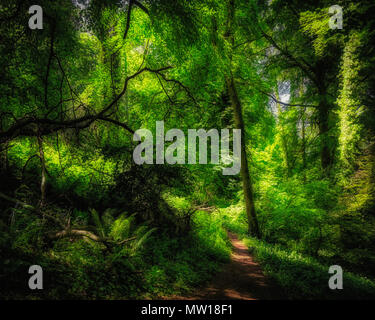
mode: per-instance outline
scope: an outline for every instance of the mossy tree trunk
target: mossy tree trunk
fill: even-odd
[[[232,69],[233,69],[232,62],[232,53],[234,49],[234,30],[233,30],[235,10],[235,0],[229,0],[228,5],[228,13],[227,28],[225,37],[229,44],[229,53],[228,53],[230,69],[230,73],[226,75],[226,83],[233,111],[235,128],[241,130],[241,167],[240,171],[244,195],[245,205],[248,222],[248,228],[249,234],[260,239],[260,233],[255,208],[252,182],[250,177],[246,146],[245,128],[242,113],[242,105],[238,94]]]

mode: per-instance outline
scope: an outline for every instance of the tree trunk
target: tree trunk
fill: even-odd
[[[253,191],[251,178],[249,172],[247,157],[246,146],[245,131],[243,119],[242,114],[242,108],[234,81],[233,76],[226,78],[230,98],[231,100],[234,116],[235,128],[241,130],[241,167],[240,171],[242,179],[243,189],[246,208],[246,212],[248,221],[249,234],[258,238],[260,238],[260,234],[254,203]]]
[[[232,53],[234,49],[234,31],[233,29],[235,13],[235,0],[228,0],[228,14],[226,30],[224,37],[229,42],[229,52],[228,52],[230,72],[225,76],[226,83],[233,110],[235,126],[236,128],[241,130],[241,167],[240,171],[242,180],[246,211],[248,222],[248,228],[249,234],[260,239],[260,233],[255,209],[253,191],[251,178],[249,172],[247,157],[245,133],[244,123],[242,113],[242,106],[239,98],[232,71]]]
[[[329,174],[329,171],[332,164],[332,160],[329,142],[329,138],[328,134],[329,128],[329,107],[328,102],[326,96],[326,91],[322,87],[319,91],[321,100],[319,106],[318,113],[318,117],[319,131],[321,142],[321,149],[320,153],[321,159],[321,165],[323,170],[325,174]]]
[[[306,108],[303,108],[302,110],[302,114],[301,118],[302,122],[302,157],[303,175],[304,183],[306,183],[306,170],[307,166],[306,157],[306,120],[305,118]]]
[[[286,169],[285,174],[285,178],[287,179],[289,178],[291,174],[291,170],[290,159],[288,149],[288,144],[286,135],[284,132],[284,124],[282,120],[282,111],[281,106],[279,102],[276,102],[277,109],[278,113],[278,129],[281,139],[281,144],[285,163]],[[280,101],[279,91],[277,86],[275,94],[277,101]]]
[[[42,172],[41,173],[41,181],[40,186],[41,194],[40,207],[43,207],[45,203],[46,185],[46,170],[44,153],[43,146],[43,142],[41,137],[39,133],[37,138],[38,142],[39,150],[39,155],[41,163]]]

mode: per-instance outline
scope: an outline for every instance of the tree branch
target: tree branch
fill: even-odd
[[[123,128],[129,132],[133,134],[136,132],[133,130],[124,123],[122,123],[116,120],[109,118],[107,118],[103,116],[99,117],[98,120],[100,120],[112,123],[113,124],[114,124]]]
[[[19,205],[24,208],[32,211],[36,211],[36,209],[34,207],[23,202],[14,198],[8,196],[0,192],[0,198],[1,198],[7,201],[15,203],[17,205]]]
[[[78,129],[83,129],[89,127],[94,122],[99,119],[115,123],[112,119],[108,119],[105,115],[121,98],[125,93],[128,87],[128,82],[145,72],[155,73],[165,78],[162,72],[172,68],[171,65],[157,69],[153,69],[146,67],[143,68],[132,75],[128,76],[125,80],[123,90],[109,104],[96,114],[92,115],[86,115],[79,118],[62,121],[54,120],[46,118],[36,118],[31,116],[19,120],[15,123],[7,130],[0,133],[0,143],[2,143],[13,139],[18,136],[36,136],[38,133],[38,128],[41,136],[53,133],[60,130],[71,129],[75,128]],[[124,124],[120,125],[125,128]]]
[[[129,0],[129,5],[127,13],[127,18],[125,30],[123,37],[124,41],[127,37],[127,35],[130,28],[131,13],[132,7],[134,3],[134,0]]]
[[[290,61],[293,63],[303,71],[318,87],[319,83],[316,78],[315,75],[314,69],[305,59],[301,58],[302,62],[298,61],[289,51],[285,50],[279,46],[273,38],[261,29],[260,30],[265,39],[269,42],[278,50]]]
[[[263,91],[258,88],[253,87],[257,90],[263,94],[268,96],[274,100],[277,103],[281,104],[285,106],[294,107],[307,107],[318,108],[318,106],[316,105],[311,105],[297,104],[293,104],[285,103],[277,99],[272,95]]]
[[[149,10],[142,4],[138,1],[137,0],[133,0],[134,5],[135,5],[145,12],[148,16],[149,14]]]

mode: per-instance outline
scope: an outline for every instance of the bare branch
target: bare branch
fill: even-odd
[[[313,66],[306,61],[305,59],[301,58],[301,61],[297,61],[299,60],[291,54],[288,50],[281,48],[273,38],[261,29],[260,30],[265,39],[270,43],[278,50],[291,62],[302,70],[317,86],[319,86],[319,82],[316,78]]]
[[[110,118],[107,118],[103,116],[99,117],[98,120],[100,120],[112,123],[113,124],[114,124],[123,128],[129,132],[133,134],[136,132],[133,130],[124,123],[118,121]]]
[[[313,105],[297,104],[293,104],[285,103],[277,99],[272,95],[259,89],[254,87],[257,90],[263,94],[268,96],[272,99],[277,103],[281,104],[285,106],[294,107],[307,107],[318,108],[318,106],[317,105]]]
[[[105,115],[122,97],[125,93],[128,87],[129,82],[144,72],[148,72],[157,74],[165,78],[162,72],[172,68],[171,65],[157,69],[153,69],[145,67],[125,79],[123,90],[105,107],[99,112],[93,115],[88,114],[79,118],[66,120],[65,121],[48,119],[49,118],[36,118],[31,116],[20,119],[13,124],[8,130],[0,132],[0,143],[11,140],[18,136],[36,136],[38,133],[38,129],[41,136],[53,133],[57,131],[76,128],[77,129],[83,129],[89,127],[94,122],[99,119],[115,123],[112,119],[108,119]],[[123,123],[121,126],[125,128]],[[130,128],[126,129],[130,132]]]
[[[177,84],[184,89],[188,96],[192,99],[196,106],[198,106],[198,104],[194,97],[191,93],[188,87],[185,86],[181,81],[174,79],[169,79],[163,74],[159,74],[163,79],[164,81],[168,82],[172,82]]]
[[[135,5],[143,11],[148,15],[149,15],[149,10],[142,4],[138,1],[137,0],[133,0],[134,5]]]

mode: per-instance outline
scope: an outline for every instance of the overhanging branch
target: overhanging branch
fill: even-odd
[[[127,125],[108,118],[106,114],[122,97],[125,93],[128,87],[129,82],[144,72],[148,72],[158,74],[164,78],[164,74],[162,72],[172,68],[171,65],[157,69],[153,69],[146,66],[132,75],[128,76],[125,80],[123,89],[109,104],[96,114],[83,116],[79,118],[66,120],[64,121],[45,118],[26,117],[18,120],[7,130],[0,133],[0,144],[13,139],[18,136],[38,136],[38,129],[41,136],[53,133],[57,131],[69,129],[83,129],[88,127],[97,120],[101,120],[108,121],[121,126],[131,133],[135,133]]]

